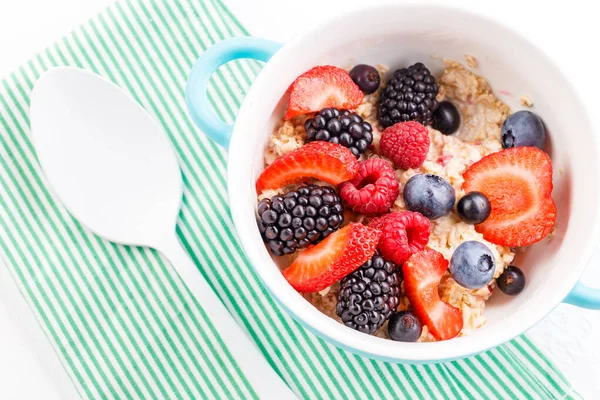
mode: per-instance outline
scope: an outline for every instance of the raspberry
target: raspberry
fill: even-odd
[[[369,224],[370,227],[380,230],[382,234],[378,247],[384,257],[400,265],[406,261],[411,255],[424,249],[428,243],[430,231],[430,223],[428,219],[418,212],[403,211],[401,212],[394,212],[381,217],[373,219]]]
[[[359,164],[358,170],[353,179],[340,184],[339,189],[340,196],[354,211],[369,215],[373,215],[388,212],[391,206],[399,194],[399,183],[392,168],[386,160],[375,158],[371,158]]]
[[[385,129],[380,142],[380,149],[382,154],[393,161],[396,167],[405,170],[412,168],[417,168],[421,166],[426,158],[430,143],[429,134],[427,128],[418,122],[412,121],[398,123]]]

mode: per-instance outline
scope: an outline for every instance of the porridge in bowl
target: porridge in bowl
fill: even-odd
[[[485,324],[484,305],[494,292],[517,295],[525,286],[525,277],[518,267],[511,265],[516,249],[532,245],[550,234],[555,224],[557,211],[552,195],[552,163],[544,151],[545,129],[540,117],[529,111],[514,112],[495,96],[487,81],[457,62],[445,60],[442,75],[434,77],[422,62],[390,72],[387,66],[358,65],[346,70],[332,66],[317,66],[301,75],[290,85],[288,110],[269,139],[265,153],[265,168],[256,182],[258,196],[257,219],[262,238],[290,284],[318,309],[351,329],[399,341],[436,341],[466,335]]]

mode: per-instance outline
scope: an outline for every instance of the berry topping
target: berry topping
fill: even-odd
[[[455,106],[451,102],[447,101],[443,101],[439,103],[438,109],[434,111],[432,119],[432,127],[440,132],[445,135],[450,135],[454,133],[458,130],[461,121],[459,112]]]
[[[455,200],[455,190],[447,181],[437,175],[427,174],[417,174],[410,178],[406,183],[403,190],[403,195],[406,205],[409,210],[421,213],[426,217],[432,220],[436,219],[450,212],[454,206]]]
[[[372,158],[358,164],[358,170],[355,176],[351,180],[341,183],[339,187],[340,196],[354,211],[369,215],[379,214],[388,212],[399,194],[399,183],[391,166],[383,159]]]
[[[355,156],[346,148],[338,144],[318,141],[309,143],[295,150],[280,157],[263,171],[256,182],[257,194],[267,189],[277,189],[293,183],[297,183],[315,178],[333,185],[337,185],[342,182],[353,178],[358,167],[358,163]]]
[[[504,148],[508,148],[524,146],[533,146],[541,149],[544,147],[546,135],[546,129],[540,117],[530,111],[522,110],[509,115],[502,125],[502,143]]]
[[[399,123],[385,129],[381,136],[380,147],[381,153],[386,157],[392,160],[397,168],[406,170],[412,168],[417,168],[421,166],[425,160],[429,149],[430,140],[428,131],[426,127],[417,122],[409,121],[410,122]]]
[[[430,221],[422,215],[418,213],[407,211],[401,212],[394,212],[372,220],[369,225],[370,226],[381,231],[382,236],[379,242],[378,247],[384,257],[400,265],[406,261],[411,255],[424,249],[428,242],[430,233]]]
[[[299,115],[316,112],[325,108],[334,107],[340,109],[352,109],[360,105],[364,97],[363,93],[359,88],[352,80],[347,72],[335,66],[326,65],[315,67],[301,75],[291,84],[289,91],[289,103],[285,118],[287,120]]]
[[[489,201],[485,195],[479,192],[471,192],[462,197],[457,204],[457,210],[458,214],[463,221],[468,224],[479,224],[485,221],[489,217],[491,210],[491,206]]]
[[[366,151],[373,141],[372,126],[355,113],[351,113],[348,111],[341,111],[335,108],[326,108],[317,113],[313,118],[308,119],[305,123],[305,127],[308,141],[324,141],[339,144],[350,149],[350,150],[357,158]]]
[[[406,310],[392,314],[388,323],[388,334],[391,340],[406,342],[415,342],[420,338],[422,331],[422,327],[421,323],[415,314],[411,311]]]
[[[343,209],[340,198],[332,187],[322,187],[314,185],[303,185],[296,190],[288,192],[283,196],[275,196],[269,199],[264,199],[260,201],[257,208],[258,218],[258,227],[264,242],[268,245],[273,255],[278,256],[285,254],[291,254],[297,250],[319,242],[335,231],[342,225],[344,218]]]
[[[374,253],[381,234],[378,230],[367,227],[359,223],[351,223],[332,234],[318,244],[301,252],[289,268],[283,271],[283,275],[294,289],[300,292],[318,292],[328,287],[345,276],[353,272],[370,259]]]
[[[430,123],[432,118],[432,114],[436,109],[438,105],[436,98],[438,91],[438,85],[428,69],[421,63],[417,63],[407,68],[403,68],[395,71],[392,78],[386,85],[380,95],[378,109],[378,120],[382,126],[387,127],[399,122],[414,120],[422,123],[426,125]]]
[[[449,269],[452,276],[457,283],[465,288],[474,289],[478,289],[487,285],[492,279],[494,274],[495,268],[494,256],[488,247],[483,243],[476,241],[465,241],[456,248],[452,256]]]
[[[397,308],[399,303],[401,276],[399,269],[393,262],[387,261],[377,251],[372,258],[355,271],[341,280],[337,299],[336,312],[346,326],[364,333],[370,334],[378,330]]]
[[[446,340],[456,337],[462,329],[463,325],[462,312],[457,308],[442,301],[439,295],[439,287],[440,281],[448,267],[448,262],[440,253],[430,249],[426,249],[411,256],[403,266],[404,282],[404,287],[406,294],[412,305],[419,320],[426,324],[433,336],[439,340]]]
[[[371,94],[375,92],[379,87],[380,83],[380,77],[379,73],[376,68],[372,66],[363,64],[358,64],[352,68],[349,74],[351,78],[364,94]]]
[[[463,175],[464,181],[463,188],[466,192],[479,191],[489,199],[491,206],[490,216],[481,224],[475,226],[476,231],[482,233],[485,239],[496,244],[512,247],[526,246],[536,242],[547,236],[555,225],[557,210],[552,195],[552,163],[547,154],[534,147],[517,147],[490,154],[472,165]]]
[[[508,266],[503,272],[497,279],[496,282],[499,289],[504,293],[508,295],[516,295],[522,292],[525,286],[526,281],[525,276],[521,269],[515,266]]]

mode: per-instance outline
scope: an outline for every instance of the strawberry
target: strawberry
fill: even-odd
[[[463,318],[461,310],[444,302],[440,298],[438,290],[441,279],[448,267],[448,262],[441,253],[430,249],[426,249],[412,255],[403,265],[404,283],[404,290],[418,317],[428,328],[434,337],[439,340],[447,340],[453,338],[459,334],[463,326]]]
[[[257,194],[266,189],[277,189],[293,183],[298,183],[313,178],[335,185],[353,178],[358,168],[358,161],[349,149],[338,144],[320,141],[315,141],[307,144],[295,150],[280,157],[262,172],[256,183]]]
[[[491,206],[490,216],[482,223],[475,226],[476,230],[483,234],[484,238],[493,243],[511,247],[526,246],[541,240],[550,233],[556,222],[557,210],[552,195],[552,163],[547,154],[534,147],[515,147],[491,154],[472,165],[463,175],[464,181],[463,188],[466,192],[479,191],[489,199]]]
[[[289,91],[289,105],[284,119],[287,120],[299,115],[320,111],[321,109],[334,107],[340,109],[352,109],[361,104],[364,94],[352,80],[347,72],[337,67],[329,65],[315,67],[299,76],[291,85]]]
[[[293,263],[282,273],[293,288],[300,292],[308,293],[321,291],[347,275],[353,272],[370,259],[374,254],[381,232],[358,223],[352,223],[333,233],[320,243],[301,252]]]

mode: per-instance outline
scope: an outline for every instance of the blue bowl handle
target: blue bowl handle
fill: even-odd
[[[570,304],[580,307],[590,309],[600,310],[600,289],[592,288],[585,285],[580,282],[578,282],[565,299],[564,302]],[[598,254],[595,255],[597,256],[592,258],[599,259]]]
[[[246,58],[258,60],[266,62],[278,51],[282,44],[265,39],[250,37],[240,37],[225,40],[215,44],[208,49],[199,57],[189,75],[186,87],[186,104],[193,121],[207,136],[226,149],[228,148],[233,126],[224,122],[217,116],[208,100],[207,89],[210,78],[215,71],[221,66],[232,60]]]

